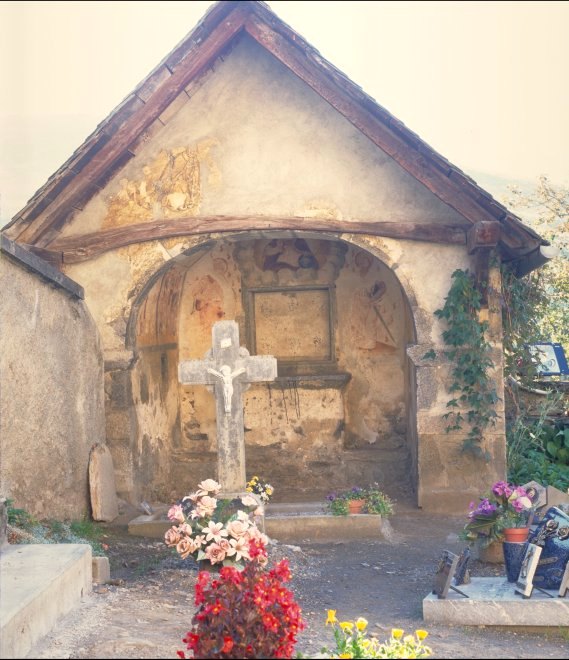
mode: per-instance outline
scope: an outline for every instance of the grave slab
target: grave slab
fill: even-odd
[[[92,590],[92,548],[86,544],[38,544],[34,545],[15,545],[4,549],[0,555],[0,659],[23,658],[38,641],[52,630],[59,619],[72,610]]]
[[[507,582],[506,577],[494,578],[473,578],[469,584],[460,586],[461,590],[470,597],[466,598],[450,590],[447,599],[438,599],[435,594],[429,594],[423,601],[423,618],[425,622],[431,623],[467,626],[507,626],[533,628],[564,627],[569,628],[569,597],[559,598],[557,591],[550,591],[551,597],[534,589],[531,598],[524,599],[521,595],[515,593],[515,584]]]

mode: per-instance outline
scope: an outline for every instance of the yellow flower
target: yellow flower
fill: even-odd
[[[422,641],[423,640],[428,636],[428,632],[424,630],[416,630],[415,632],[418,639]]]
[[[392,629],[392,637],[396,639],[400,639],[403,635],[404,634],[404,630],[402,629]]]
[[[336,612],[336,610],[328,610],[327,620],[326,621],[326,625],[331,624],[337,623]]]
[[[368,625],[368,621],[364,618],[363,617],[359,617],[355,622],[356,626],[359,631],[364,631]]]
[[[345,622],[340,622],[340,626],[344,632],[345,631],[347,630],[350,631],[352,630],[354,625],[352,622],[348,621],[343,621]]]
[[[345,659],[353,658],[351,657],[353,656],[349,653],[343,653],[339,655],[338,658]]]

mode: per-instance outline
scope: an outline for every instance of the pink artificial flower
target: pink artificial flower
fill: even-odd
[[[255,498],[250,495],[245,495],[241,497],[241,501],[243,505],[248,507],[251,506],[257,507],[258,506],[258,502]]]
[[[242,557],[247,560],[251,559],[250,558],[249,551],[249,539],[244,536],[238,538],[232,538],[229,540],[230,546],[229,550],[227,552],[227,556],[231,557],[235,557],[235,561],[240,561]]]
[[[183,537],[178,543],[176,547],[177,551],[183,559],[187,558],[194,550],[193,546],[194,544],[192,540],[187,537]]]
[[[246,521],[236,520],[230,521],[227,525],[227,530],[230,536],[236,539],[242,537],[246,533],[250,526],[248,519]]]
[[[204,546],[206,542],[205,537],[202,533],[202,535],[197,535],[194,539],[194,541],[196,545],[196,549],[199,549],[203,544]]]
[[[193,532],[191,525],[188,524],[188,523],[184,523],[180,525],[177,528],[180,533],[184,535],[191,536]]]
[[[216,544],[223,537],[227,537],[228,533],[221,522],[217,523],[210,521],[207,527],[202,528],[202,532],[206,533],[206,541],[211,541],[213,540]]]
[[[215,494],[219,493],[221,489],[221,485],[212,479],[206,479],[198,484],[198,492],[203,491],[204,492],[199,494],[207,494],[211,492]]]
[[[176,527],[171,527],[165,534],[165,542],[168,547],[172,547],[176,546],[181,539],[181,535]]]
[[[207,558],[212,564],[224,562],[223,561],[226,557],[226,552],[220,545],[216,543],[212,543],[206,548],[205,553]]]
[[[169,520],[176,522],[183,523],[185,520],[185,518],[181,505],[175,503],[169,510],[167,515]]]
[[[196,511],[200,517],[207,517],[212,516],[216,508],[217,504],[217,499],[206,495],[201,497],[196,506]]]

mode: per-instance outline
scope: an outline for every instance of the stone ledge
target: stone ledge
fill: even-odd
[[[270,538],[285,542],[308,540],[312,542],[328,542],[343,539],[379,539],[383,537],[382,530],[383,521],[380,515],[363,514],[343,516],[321,515],[310,512],[304,512],[298,515],[290,513],[282,515],[271,515],[265,517],[265,532]],[[169,521],[157,518],[156,514],[149,516],[140,516],[131,521],[128,526],[129,535],[163,539],[165,532],[173,525]]]
[[[0,598],[0,658],[23,658],[38,641],[52,630],[59,619],[73,609],[92,590],[92,548],[86,544],[55,544],[51,545],[35,544],[31,545],[15,545],[3,550],[0,556],[1,593]]]
[[[423,601],[423,618],[425,622],[467,626],[486,626],[531,628],[564,627],[569,628],[569,597],[559,598],[557,592],[549,591],[553,598],[535,589],[531,598],[527,599],[515,593],[515,584],[507,582],[506,577],[500,578],[473,578],[470,584],[457,587],[470,597],[466,598],[450,590],[447,599],[438,599],[436,595],[430,593]]]

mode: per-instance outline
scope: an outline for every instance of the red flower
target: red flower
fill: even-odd
[[[229,582],[233,584],[238,585],[243,582],[243,578],[242,573],[238,570],[229,566],[225,566],[220,569],[220,576],[225,582]]]
[[[224,644],[221,650],[222,653],[229,653],[233,647],[234,646],[234,642],[232,638],[228,636],[224,638]]]
[[[177,656],[182,659],[185,659],[186,657],[184,651],[177,651]]]

